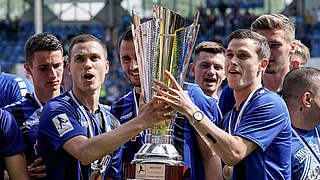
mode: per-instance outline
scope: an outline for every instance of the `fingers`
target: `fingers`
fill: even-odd
[[[39,164],[41,161],[42,163],[42,158],[40,157],[41,158],[37,158],[30,166],[34,167],[35,166]]]
[[[46,177],[46,173],[44,172],[43,172],[46,168],[46,166],[45,165],[41,165],[41,166],[34,167],[30,166],[27,167],[29,168],[27,168],[29,176],[35,178],[41,178]]]
[[[171,74],[169,71],[165,70],[165,75],[166,75],[168,79],[170,79],[172,86],[176,89],[180,91],[182,90],[182,89],[178,83],[175,79]]]
[[[170,99],[174,99],[175,96],[172,95],[162,90],[158,89],[154,87],[151,88],[159,95],[165,96],[166,97]]]
[[[43,172],[46,168],[46,166],[44,165],[40,165],[41,161],[42,163],[42,158],[39,158],[37,159],[29,166],[27,168],[29,176],[33,178],[41,178],[46,177],[46,173],[44,172]]]

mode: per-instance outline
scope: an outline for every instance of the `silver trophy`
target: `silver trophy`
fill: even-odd
[[[195,43],[199,28],[198,21],[199,14],[198,11],[193,24],[187,27],[184,27],[185,19],[176,13],[160,6],[154,5],[153,12],[153,19],[140,24],[140,18],[133,13],[133,19],[132,30],[138,64],[139,68],[140,80],[143,94],[146,102],[150,102],[155,94],[150,87],[156,87],[152,79],[157,79],[165,83],[170,86],[170,83],[164,75],[165,70],[167,70],[177,79],[178,83],[182,86],[185,78],[191,54]],[[149,129],[148,128],[145,138],[145,143],[135,155],[135,157],[132,163],[137,164],[159,164],[184,166],[183,160],[173,145],[173,130],[174,120],[166,120]]]

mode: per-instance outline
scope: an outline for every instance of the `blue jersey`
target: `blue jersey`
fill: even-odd
[[[223,89],[219,99],[220,100],[219,102],[219,106],[223,115],[225,115],[230,111],[231,111],[235,104],[235,100],[234,96],[233,89],[230,88],[228,84],[223,88]]]
[[[5,106],[13,103],[20,100],[28,93],[32,93],[33,91],[33,87],[28,80],[22,77],[20,77],[16,75],[4,73],[0,73],[0,107],[4,107]]]
[[[51,179],[88,179],[93,170],[92,168],[99,163],[105,161],[105,170],[103,175],[114,179],[120,179],[122,167],[121,160],[121,147],[114,152],[105,156],[102,161],[96,161],[88,165],[83,165],[62,147],[65,142],[78,135],[83,135],[90,138],[111,130],[119,126],[119,121],[112,116],[108,111],[110,108],[104,105],[99,105],[99,109],[92,115],[75,97],[72,91],[61,95],[47,102],[43,109],[40,118],[38,137],[38,155],[43,158],[43,162],[46,166],[46,170],[47,176]]]
[[[320,166],[317,160],[311,153],[308,148],[304,146],[294,134],[292,134],[292,140],[291,159],[292,165],[291,163],[292,173],[292,180],[313,180],[320,179]],[[320,156],[320,152],[318,139],[318,135],[317,135],[315,130],[304,130],[295,128],[296,132],[305,139],[309,146],[315,153],[319,158]],[[317,126],[319,132],[320,130]]]
[[[10,113],[5,111],[2,109],[0,109],[0,179],[4,179],[4,173],[3,175],[4,169],[4,157],[12,156],[21,153],[26,147],[25,142],[24,144],[23,138],[18,125],[15,121],[13,117]]]
[[[27,163],[28,165],[32,164],[37,157],[36,158],[35,150],[35,146],[37,138],[38,130],[39,123],[40,113],[42,109],[42,105],[38,103],[35,99],[31,94],[27,93],[27,95],[23,99],[5,107],[5,110],[9,111],[14,117],[20,128],[23,135],[24,140],[27,146],[27,148],[25,152],[25,154],[27,158]]]
[[[197,132],[196,131],[185,116],[180,115],[175,119],[174,134],[174,143],[175,147],[179,153],[183,158],[186,166],[191,168],[191,180],[200,180],[205,179],[205,175],[202,157],[199,149],[198,144],[196,137]],[[206,96],[198,85],[189,83],[184,83],[188,85],[187,87],[188,94],[194,104],[199,107],[200,110],[204,112],[211,121],[215,124],[222,118],[222,116],[217,103],[217,99],[210,97]]]
[[[110,112],[118,119],[119,119],[120,123],[123,124],[136,117],[137,117],[138,113],[138,108],[139,94],[135,93],[134,89],[131,91],[126,95],[122,97],[116,102],[111,106],[111,108]],[[122,162],[125,163],[130,163],[134,158],[135,153],[137,153],[144,143],[144,136],[145,134],[146,133],[142,132],[124,144],[122,155]]]
[[[174,131],[174,145],[179,153],[183,158],[186,165],[191,168],[191,173],[192,179],[196,180],[200,179],[204,179],[204,169],[201,155],[198,147],[197,140],[195,135],[196,131],[189,123],[185,116],[179,115],[175,122]],[[192,84],[187,83],[188,93],[191,99],[201,110],[205,112],[208,117],[209,117],[215,124],[220,117],[221,119],[221,114],[217,105],[217,100],[213,98],[210,98],[204,94],[198,85]],[[137,100],[137,96],[134,91],[134,90],[120,99],[111,107],[111,113],[115,115],[118,119],[119,117],[121,123],[124,123],[137,116],[138,109]],[[144,143],[143,134],[126,143],[123,154],[123,162],[129,163],[133,160],[134,156],[138,151]]]
[[[244,110],[238,126],[236,126],[237,117],[239,112],[233,111],[228,114],[223,126],[226,131],[231,127],[231,134],[234,136],[239,136],[249,140],[257,145],[257,149],[250,154],[237,164],[234,166],[233,175],[233,179],[257,179],[261,180],[266,179],[291,179],[291,161],[290,157],[291,147],[291,124],[288,112],[284,101],[276,94],[264,88],[255,93]],[[240,108],[243,108],[243,102],[242,104]]]

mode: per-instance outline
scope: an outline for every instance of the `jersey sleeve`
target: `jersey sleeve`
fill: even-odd
[[[0,126],[1,124],[0,141],[0,157],[4,157],[11,156],[15,155],[25,150],[26,146],[24,141],[19,127],[12,115],[10,113],[5,111],[1,109],[0,111],[1,119]]]
[[[264,94],[259,97],[254,99],[248,106],[245,111],[240,121],[240,123],[236,130],[236,132],[232,135],[237,135],[247,139],[253,142],[259,146],[264,152],[266,149],[278,135],[281,132],[287,127],[290,123],[289,115],[285,104],[281,98],[276,95],[270,95],[270,92]]]
[[[11,104],[22,99],[22,98],[26,96],[27,93],[32,93],[33,91],[33,87],[29,81],[27,79],[20,77],[17,76],[12,82],[11,87],[12,85],[12,93],[9,95],[11,96],[9,104]]]
[[[39,135],[45,135],[50,142],[55,148],[56,150],[62,146],[65,142],[74,137],[78,135],[82,135],[86,136],[87,132],[87,128],[81,125],[79,117],[76,111],[70,103],[61,101],[54,100],[48,102],[44,107],[40,117],[39,131]]]

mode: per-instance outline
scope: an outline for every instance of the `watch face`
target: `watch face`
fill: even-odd
[[[202,120],[203,118],[203,113],[199,111],[198,111],[194,113],[194,119],[198,121]]]

